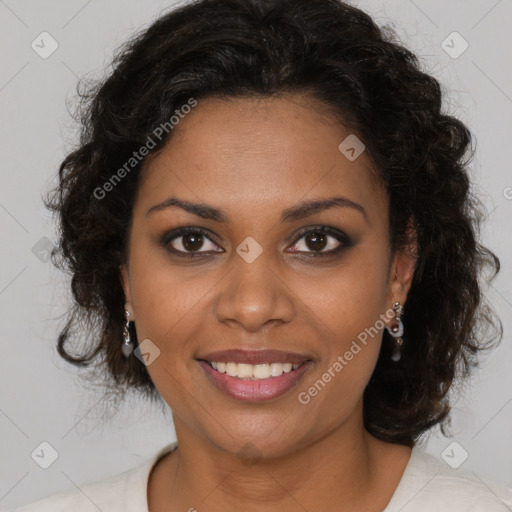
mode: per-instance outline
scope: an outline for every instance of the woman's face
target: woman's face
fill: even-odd
[[[404,304],[412,273],[412,263],[403,256],[391,256],[388,235],[388,202],[386,193],[372,174],[370,160],[353,137],[339,147],[350,134],[315,101],[302,96],[292,95],[269,99],[204,99],[174,127],[173,134],[163,151],[147,162],[134,206],[127,267],[122,267],[123,286],[135,320],[137,336],[147,358],[147,369],[155,385],[172,410],[177,432],[187,430],[234,454],[249,442],[261,452],[276,456],[297,450],[340,428],[362,430],[362,395],[376,364],[382,339],[383,319],[389,326],[391,317],[383,317],[397,299]],[[170,199],[205,205],[200,216],[170,203]],[[301,208],[308,203],[343,197],[329,208]],[[175,230],[186,227],[193,232],[176,235]],[[209,363],[239,363],[212,367]],[[224,354],[212,354],[219,351],[236,351]]]

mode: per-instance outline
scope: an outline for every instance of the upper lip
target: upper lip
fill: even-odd
[[[225,350],[212,352],[200,356],[195,359],[213,362],[231,362],[247,364],[258,364],[278,362],[283,363],[301,364],[306,361],[312,359],[308,355],[272,349],[246,350],[247,349],[229,349]]]

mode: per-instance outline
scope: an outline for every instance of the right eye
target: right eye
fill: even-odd
[[[210,243],[213,248],[218,247],[211,239],[208,235],[208,231],[201,228],[179,228],[167,233],[162,238],[162,243],[164,247],[174,254],[185,257],[196,257],[200,255],[208,254],[214,252],[222,252],[217,250],[211,249],[200,251],[199,249],[203,248],[206,240]]]

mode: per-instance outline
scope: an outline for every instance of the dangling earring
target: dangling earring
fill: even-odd
[[[400,318],[403,310],[403,308],[400,302],[394,302],[393,309],[395,313],[395,317],[396,323],[390,327],[386,326],[386,328],[392,337],[395,338],[395,345],[391,358],[395,363],[401,359],[401,350],[403,343],[402,337],[404,330],[403,324]]]
[[[123,337],[122,352],[125,358],[129,357],[133,350],[133,344],[131,341],[129,331],[129,311],[125,308],[125,315],[126,323],[123,330]]]

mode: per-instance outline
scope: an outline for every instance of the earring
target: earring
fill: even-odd
[[[125,315],[126,323],[123,330],[123,337],[122,352],[125,358],[129,357],[133,350],[133,344],[131,341],[129,331],[129,311],[125,308]]]
[[[401,349],[403,344],[403,340],[402,338],[404,330],[403,324],[400,318],[403,310],[403,308],[400,302],[394,302],[393,309],[395,313],[395,317],[396,323],[390,327],[386,326],[386,328],[391,336],[395,339],[395,345],[391,358],[395,363],[401,359]]]

